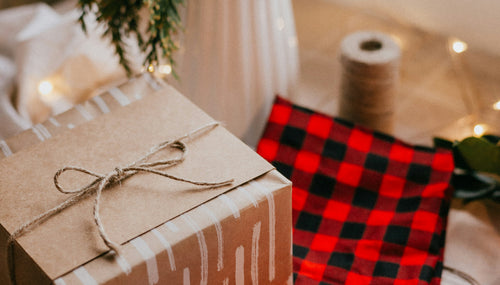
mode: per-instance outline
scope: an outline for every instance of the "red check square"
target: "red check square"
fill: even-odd
[[[358,186],[360,181],[363,170],[363,168],[357,165],[352,164],[348,163],[342,163],[340,166],[337,177],[337,181],[341,182],[354,187]]]
[[[273,140],[267,139],[262,139],[259,143],[257,149],[257,151],[264,159],[269,160],[274,160],[278,151],[279,147],[279,143]]]
[[[370,284],[373,278],[370,276],[368,276],[360,275],[354,272],[349,272],[345,284],[348,285],[366,285]]]
[[[378,240],[359,240],[356,247],[355,251],[355,255],[358,257],[368,260],[372,261],[376,261],[379,259],[380,255],[380,250],[382,246],[382,241]]]
[[[271,122],[283,125],[286,125],[289,120],[292,110],[290,107],[282,105],[273,105],[270,115],[269,120]]]
[[[324,212],[323,215],[325,218],[330,219],[341,221],[346,221],[349,214],[350,208],[351,210],[351,205],[350,205],[340,202],[333,200],[329,200],[326,207]]]
[[[367,221],[367,225],[376,226],[385,226],[389,225],[393,218],[395,214],[393,211],[372,210]]]
[[[318,136],[318,137],[326,139],[328,136],[333,123],[328,117],[324,117],[319,115],[312,115],[309,120],[309,122],[307,128],[307,132],[314,135]]]
[[[428,256],[428,252],[426,251],[416,249],[412,247],[406,247],[402,256],[401,260],[401,264],[404,265],[418,265],[425,264],[425,262]]]
[[[303,260],[303,261],[300,268],[299,274],[303,275],[310,278],[314,280],[321,281],[323,277],[323,274],[326,268],[326,264],[319,264],[311,262],[307,260]]]
[[[369,152],[373,140],[373,136],[370,134],[358,129],[353,129],[351,133],[351,135],[348,141],[348,146],[361,151],[365,152]]]
[[[436,214],[425,211],[416,211],[410,228],[429,232],[435,232],[436,230],[436,225],[439,218],[440,217]]]
[[[338,238],[333,236],[326,235],[320,234],[316,234],[312,242],[310,249],[325,252],[331,252],[334,250],[338,240]]]
[[[422,193],[422,197],[434,197],[443,198],[446,191],[445,191],[449,186],[449,184],[447,183],[433,183],[435,184],[430,184],[425,186],[425,188]]]
[[[318,169],[320,163],[321,157],[320,155],[307,151],[300,151],[297,155],[296,159],[294,164],[295,168],[311,173],[315,173]]]
[[[295,210],[301,211],[304,207],[305,204],[307,200],[308,195],[308,191],[306,191],[297,187],[293,187],[292,207]]]
[[[432,168],[436,170],[443,171],[453,171],[454,169],[454,162],[452,158],[446,153],[436,153],[433,160],[432,164]]]
[[[400,198],[402,196],[404,189],[406,181],[403,179],[399,177],[390,175],[383,175],[382,182],[379,190],[379,194],[384,196],[396,198]]]
[[[398,144],[394,144],[391,149],[389,156],[389,158],[398,161],[408,163],[412,162],[412,159],[414,154],[414,150],[412,147],[405,145]]]

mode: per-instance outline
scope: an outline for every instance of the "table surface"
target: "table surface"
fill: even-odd
[[[338,60],[338,48],[341,40],[347,35],[358,30],[376,30],[395,36],[402,49],[399,90],[396,99],[396,117],[394,135],[410,143],[428,145],[432,145],[432,137],[438,136],[454,139],[459,139],[473,134],[473,126],[478,123],[496,121],[500,118],[500,111],[494,111],[492,105],[500,99],[500,58],[492,56],[471,48],[460,54],[450,52],[450,37],[427,32],[370,11],[350,8],[325,0],[292,0],[299,46],[300,65],[300,80],[295,92],[288,97],[296,103],[332,115],[337,115],[337,102],[339,97],[340,67]],[[468,273],[482,284],[500,284],[500,206],[492,201],[485,200],[473,202],[464,205],[461,200],[455,199],[450,212],[445,253],[445,264]],[[466,284],[458,278],[445,272],[442,284]],[[491,124],[492,131],[499,131]]]
[[[411,142],[428,145],[432,145],[432,137],[438,135],[453,139],[458,139],[468,135],[472,135],[473,125],[488,120],[484,115],[476,120],[470,117],[476,108],[482,114],[488,113],[493,120],[500,120],[500,111],[494,111],[491,106],[500,99],[500,58],[470,48],[465,52],[458,55],[451,53],[449,49],[451,37],[433,34],[369,11],[350,8],[322,0],[293,0],[301,66],[301,78],[296,93],[292,95],[295,102],[312,107],[331,115],[337,114],[337,103],[340,79],[340,65],[337,58],[340,41],[347,35],[358,30],[376,30],[395,36],[402,49],[399,91],[396,98],[396,119],[394,133],[398,137]]]

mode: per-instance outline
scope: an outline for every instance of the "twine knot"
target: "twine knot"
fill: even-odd
[[[122,179],[120,178],[124,177],[125,172],[123,171],[124,170],[118,167],[116,167],[115,170],[115,176],[113,178],[117,180]]]
[[[18,238],[56,214],[87,197],[95,193],[95,198],[93,212],[94,220],[100,236],[103,241],[108,248],[118,254],[119,252],[119,245],[111,240],[108,236],[102,223],[100,216],[100,203],[102,191],[140,172],[144,172],[162,176],[174,180],[211,188],[215,188],[228,185],[232,183],[234,179],[218,182],[211,182],[195,181],[171,175],[161,170],[161,169],[179,164],[183,162],[187,153],[187,146],[182,140],[187,139],[192,140],[194,136],[214,128],[219,125],[218,121],[201,127],[182,136],[172,141],[166,141],[154,147],[145,155],[138,160],[124,167],[115,167],[114,170],[106,174],[101,174],[93,172],[84,168],[69,166],[59,169],[54,176],[54,184],[57,190],[62,193],[72,195],[60,204],[36,217],[19,227],[15,232],[11,234],[7,241],[7,254],[10,276],[12,284],[16,284],[14,272],[13,247],[14,241]],[[60,184],[59,180],[60,176],[69,171],[75,171],[95,177],[93,181],[86,185],[75,190],[66,190]],[[173,149],[181,152],[181,156],[171,159],[148,162],[148,159],[156,153],[167,148]]]

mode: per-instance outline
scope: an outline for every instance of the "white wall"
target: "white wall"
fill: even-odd
[[[496,0],[395,0],[328,0],[366,8],[379,12],[403,21],[407,21],[422,28],[444,34],[455,36],[465,41],[472,47],[477,47],[494,54],[500,55],[500,1]]]

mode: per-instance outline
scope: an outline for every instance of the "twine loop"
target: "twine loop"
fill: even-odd
[[[67,166],[60,169],[54,174],[54,185],[59,192],[70,195],[70,197],[58,205],[37,216],[30,221],[22,225],[13,233],[9,237],[7,241],[7,255],[11,281],[12,284],[16,284],[14,270],[13,249],[14,241],[18,238],[58,213],[72,205],[95,193],[95,198],[93,212],[94,220],[100,236],[106,246],[117,254],[119,253],[119,244],[111,240],[107,234],[100,217],[100,204],[102,191],[140,172],[155,174],[173,180],[184,182],[189,184],[211,188],[215,188],[229,185],[235,180],[233,179],[217,182],[207,182],[190,180],[172,175],[161,170],[181,163],[184,161],[188,149],[186,144],[182,140],[187,139],[192,140],[194,136],[206,131],[210,130],[219,125],[218,121],[201,127],[182,136],[174,140],[163,142],[154,147],[140,159],[124,167],[118,167],[106,174],[100,174],[81,167]],[[70,171],[78,172],[95,177],[93,181],[86,185],[77,189],[71,190],[67,190],[62,187],[59,181],[61,175]],[[181,152],[180,156],[170,159],[148,162],[149,158],[160,151],[167,148],[177,150]]]

